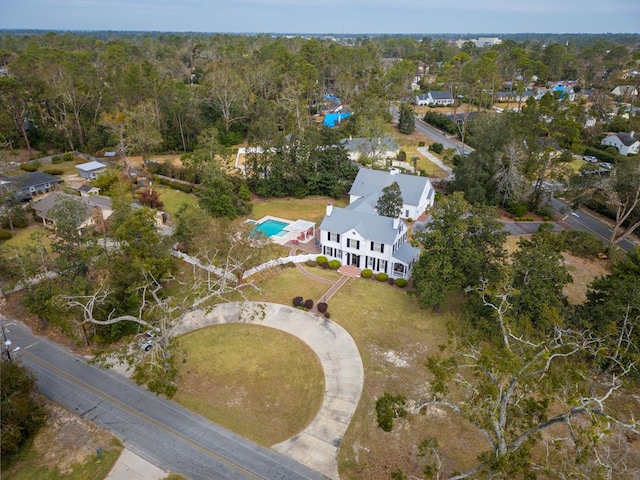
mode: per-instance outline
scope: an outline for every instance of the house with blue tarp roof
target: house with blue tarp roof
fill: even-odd
[[[352,115],[350,112],[338,112],[334,113],[326,113],[323,120],[323,124],[331,128],[337,126],[339,126],[342,121]]]

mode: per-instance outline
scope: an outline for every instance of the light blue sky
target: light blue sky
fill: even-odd
[[[185,31],[251,33],[482,33],[640,33],[640,0],[387,0],[0,0],[0,28],[17,28],[59,30],[131,30],[181,32]]]

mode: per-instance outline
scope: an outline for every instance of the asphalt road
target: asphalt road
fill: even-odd
[[[564,219],[560,223],[576,230],[586,231],[594,234],[601,239],[607,244],[610,238],[611,230],[608,226],[592,216],[585,209],[579,209],[576,211],[572,211],[569,205],[555,197],[551,197],[551,202],[552,206],[558,215]],[[622,248],[628,251],[633,250],[635,243],[627,239],[617,244]]]
[[[95,367],[50,341],[33,335],[25,326],[0,319],[9,330],[7,337],[12,341],[13,357],[31,369],[36,377],[38,389],[41,393],[71,411],[109,431],[122,440],[128,448],[143,458],[165,470],[175,472],[195,480],[214,480],[221,479],[318,480],[327,478],[272,450],[259,446],[192,413],[172,402],[151,393],[118,374]]]

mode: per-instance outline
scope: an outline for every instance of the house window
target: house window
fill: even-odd
[[[387,267],[387,261],[385,260],[380,260],[379,262],[379,266],[378,270],[381,272],[382,272],[386,273]]]
[[[36,188],[34,187],[29,187],[30,192],[36,192]]]
[[[377,252],[384,253],[384,244],[381,243],[371,242],[371,251]]]
[[[328,232],[328,239],[329,241],[338,242],[340,241],[340,234],[336,233]]]
[[[396,274],[404,274],[405,270],[405,265],[404,265],[400,263],[395,263],[393,269]]]
[[[325,246],[324,249],[323,254],[329,256],[333,256],[333,249],[334,248]]]
[[[367,257],[367,268],[372,269],[373,271],[374,267],[374,263],[375,259],[372,257]]]
[[[360,246],[360,241],[355,239],[347,239],[347,246],[348,248],[352,248],[358,250],[359,250]]]
[[[407,217],[408,219],[409,215],[409,210],[407,209],[405,209],[405,217]]]

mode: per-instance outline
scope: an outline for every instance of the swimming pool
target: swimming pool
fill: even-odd
[[[264,234],[268,237],[277,236],[283,236],[288,232],[284,230],[290,224],[288,223],[271,219],[268,219],[254,227],[253,231],[260,232]]]

